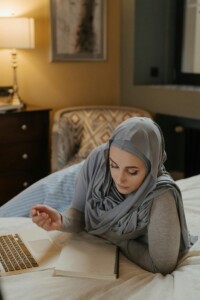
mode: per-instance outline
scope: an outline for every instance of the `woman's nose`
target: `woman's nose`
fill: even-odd
[[[120,184],[124,182],[125,181],[125,177],[123,171],[119,171],[117,178],[117,183]]]

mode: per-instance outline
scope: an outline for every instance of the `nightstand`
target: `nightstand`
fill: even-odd
[[[49,115],[50,109],[39,108],[39,107],[28,106],[22,110],[0,114],[0,206],[9,200],[28,186],[49,174],[50,170],[49,139]]]
[[[162,130],[165,140],[165,146],[167,154],[167,160],[165,164],[167,169],[172,175],[176,179],[184,178],[200,174],[200,120],[198,119],[191,118],[172,115],[169,115],[158,113],[155,118],[155,120],[160,126]]]

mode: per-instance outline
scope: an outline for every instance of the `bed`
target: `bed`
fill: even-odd
[[[139,300],[173,300],[195,300],[200,299],[200,203],[200,175],[177,181],[182,193],[188,226],[192,234],[199,236],[198,240],[190,250],[188,254],[181,259],[176,269],[172,274],[165,276],[158,274],[153,274],[143,270],[133,263],[129,261],[122,255],[120,255],[120,261],[119,278],[115,280],[103,280],[63,277],[52,277],[52,270],[48,270],[1,278],[1,287],[6,300],[37,300],[41,299],[56,300],[67,299],[74,300],[105,299],[126,300],[130,299]],[[7,232],[29,226],[35,226],[28,217],[1,217],[0,222],[0,232]],[[58,232],[51,232],[50,234],[53,239],[57,238]]]

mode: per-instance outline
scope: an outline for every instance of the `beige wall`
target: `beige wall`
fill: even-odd
[[[107,60],[99,62],[50,62],[49,56],[50,50],[50,13],[49,0],[0,0],[0,16],[7,15],[14,12],[16,16],[27,16],[35,18],[36,36],[36,48],[33,50],[19,51],[18,60],[18,74],[19,92],[22,98],[26,103],[38,105],[55,109],[71,106],[95,104],[107,104],[114,105],[119,104],[120,92],[119,80],[120,32],[120,0],[107,0]],[[8,85],[12,85],[12,71],[9,50],[4,50],[0,49],[0,86]]]
[[[194,91],[166,88],[165,87],[155,88],[148,86],[136,86],[132,84],[134,80],[133,76],[134,64],[133,66],[134,46],[134,10],[135,0],[121,0],[121,20],[122,28],[121,43],[122,47],[121,64],[121,103],[125,105],[129,105],[141,107],[153,112],[159,112],[169,114],[189,117],[200,118],[200,87]]]

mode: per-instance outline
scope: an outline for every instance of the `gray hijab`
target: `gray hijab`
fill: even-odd
[[[166,159],[165,147],[162,133],[158,125],[148,118],[135,117],[128,119],[119,125],[114,131],[107,144],[99,148],[98,154],[95,159],[95,171],[92,178],[88,184],[88,190],[85,208],[85,214],[86,230],[93,234],[102,234],[106,232],[111,231],[119,236],[123,239],[128,239],[135,238],[145,231],[148,225],[152,202],[154,198],[161,195],[168,189],[172,191],[176,200],[177,208],[180,220],[182,234],[181,245],[182,250],[189,248],[189,237],[184,212],[181,194],[179,189],[173,180],[166,171],[163,164]],[[135,191],[127,195],[122,195],[117,190],[110,174],[109,163],[109,151],[111,144],[125,151],[137,156],[145,163],[147,170],[147,174],[141,186]]]

